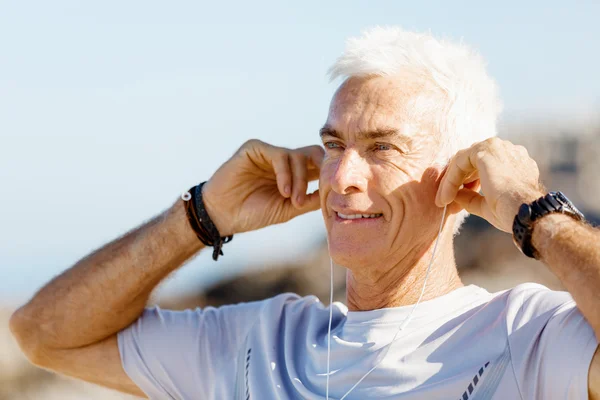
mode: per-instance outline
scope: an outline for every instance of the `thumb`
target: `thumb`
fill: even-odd
[[[296,207],[289,203],[289,219],[291,219],[306,213],[320,209],[320,202],[319,191],[317,190],[307,195],[303,204],[301,207]]]
[[[483,209],[485,202],[485,197],[476,191],[469,189],[465,188],[458,191],[454,201],[456,203],[468,212],[483,218]]]

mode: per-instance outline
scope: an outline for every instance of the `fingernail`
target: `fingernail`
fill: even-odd
[[[303,205],[303,197],[300,195],[298,195],[296,199],[298,205],[301,206]]]
[[[287,196],[289,196],[291,191],[290,185],[286,185],[284,188],[284,194]]]

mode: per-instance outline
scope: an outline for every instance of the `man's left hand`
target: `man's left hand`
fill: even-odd
[[[468,148],[460,151],[452,158],[442,176],[436,197],[436,205],[442,207],[453,202],[470,213],[480,216],[499,229],[506,232],[512,232],[512,226],[513,220],[521,204],[530,202],[544,195],[544,188],[539,182],[539,170],[537,164],[529,155],[525,147],[494,137],[475,144]]]

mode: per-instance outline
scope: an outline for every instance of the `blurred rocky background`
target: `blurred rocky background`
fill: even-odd
[[[600,136],[600,120],[595,116],[570,121],[547,119],[534,122],[524,120],[501,125],[500,136],[525,146],[538,163],[544,184],[550,189],[563,191],[579,206],[592,224],[600,224]],[[313,252],[291,264],[264,266],[258,271],[240,275],[206,290],[199,290],[191,296],[156,298],[152,301],[166,308],[181,309],[264,299],[283,292],[295,292],[302,295],[316,294],[324,303],[328,303],[329,277],[329,260],[324,236],[321,244]],[[510,235],[499,232],[483,220],[471,216],[455,240],[457,261],[463,281],[467,284],[477,284],[493,292],[509,288],[523,282],[538,282],[554,289],[562,289],[557,279],[540,263],[522,256],[513,244]],[[22,356],[8,330],[7,323],[12,309],[0,309],[0,400],[16,399],[123,399],[132,398],[88,384],[70,380],[32,366]],[[344,301],[344,270],[336,266],[334,283],[336,301]]]

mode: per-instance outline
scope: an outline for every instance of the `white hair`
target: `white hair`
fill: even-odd
[[[432,116],[435,129],[439,131],[442,149],[438,162],[445,163],[459,150],[496,135],[496,122],[501,109],[496,83],[488,76],[483,58],[463,43],[454,43],[434,38],[431,34],[408,32],[396,27],[376,27],[363,32],[361,37],[347,39],[345,51],[328,70],[331,80],[341,77],[395,76],[407,72],[416,72],[433,86],[432,90],[425,90],[412,101],[412,109],[421,117]],[[453,233],[458,232],[460,226],[468,214],[463,211],[457,218]]]

